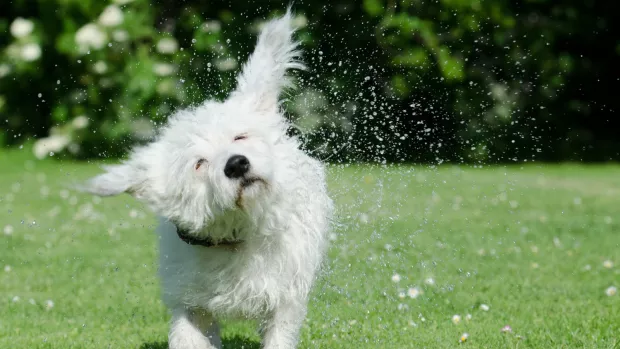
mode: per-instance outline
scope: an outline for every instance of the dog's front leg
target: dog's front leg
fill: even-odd
[[[306,314],[306,304],[299,302],[285,302],[272,311],[262,325],[261,331],[262,333],[262,343],[263,349],[291,349],[295,348],[298,341],[298,336]]]
[[[169,349],[222,349],[221,340],[219,334],[219,327],[211,315],[201,310],[179,309],[174,309],[169,336]]]

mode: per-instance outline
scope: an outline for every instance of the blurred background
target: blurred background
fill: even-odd
[[[488,0],[354,0],[322,1],[302,0],[295,2],[296,21],[309,70],[297,74],[299,88],[287,96],[287,112],[309,151],[329,161],[494,163],[538,161],[607,161],[620,159],[615,117],[618,109],[620,38],[616,17],[618,6],[614,1]],[[89,158],[121,156],[130,144],[150,138],[159,123],[178,108],[196,104],[209,97],[224,98],[233,86],[235,75],[253,47],[261,23],[284,10],[286,1],[255,1],[39,0],[7,0],[0,2],[0,144],[6,147],[31,147],[38,158],[55,157]]]

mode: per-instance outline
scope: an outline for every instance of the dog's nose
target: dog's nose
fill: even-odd
[[[238,178],[243,176],[249,171],[250,167],[250,163],[247,157],[240,155],[232,155],[228,160],[225,166],[224,171],[225,175],[229,178]]]

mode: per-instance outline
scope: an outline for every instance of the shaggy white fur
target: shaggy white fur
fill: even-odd
[[[238,87],[225,102],[207,101],[198,107],[176,113],[152,143],[133,150],[128,160],[119,165],[105,167],[106,172],[92,179],[84,186],[84,190],[103,196],[127,192],[149,205],[161,218],[158,232],[160,239],[160,272],[164,302],[173,312],[168,344],[173,349],[198,349],[221,347],[216,318],[233,316],[260,320],[263,348],[294,348],[305,316],[308,296],[326,249],[332,203],[327,193],[323,165],[300,151],[297,139],[286,135],[287,123],[280,110],[279,95],[291,83],[286,78],[286,69],[302,69],[289,10],[285,16],[267,23],[260,33],[256,48],[238,78]],[[196,238],[209,237],[215,242],[227,239],[238,239],[244,241],[236,245],[207,247],[187,244],[176,235],[179,227]],[[245,171],[231,165],[232,156],[243,155],[248,162]],[[242,172],[231,176],[233,170]]]

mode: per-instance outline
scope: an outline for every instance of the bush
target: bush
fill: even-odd
[[[343,0],[328,6],[318,1],[307,1],[294,7],[310,71],[299,75],[302,88],[289,96],[288,109],[309,150],[324,158],[336,161],[515,161],[546,159],[617,159],[620,143],[610,131],[608,114],[615,111],[619,101],[600,93],[618,82],[605,71],[611,69],[620,51],[614,42],[612,14],[614,5],[567,2],[557,4],[550,1],[527,2],[515,8],[510,1],[446,0],[435,2],[363,0]],[[0,111],[5,127],[0,132],[0,143],[13,146],[35,138],[34,153],[41,158],[53,153],[76,157],[119,156],[130,144],[148,139],[159,124],[178,107],[192,105],[210,97],[222,98],[233,87],[235,73],[254,45],[254,36],[261,22],[285,8],[280,4],[237,3],[229,9],[229,2],[197,0],[187,2],[134,0],[56,0],[42,1],[17,0],[1,3],[0,36]],[[587,30],[594,25],[602,28],[598,40],[588,40]]]
[[[164,6],[152,7],[149,1],[118,0],[109,5],[97,0],[42,1],[35,10],[25,0],[10,9],[12,13],[24,12],[31,16],[17,17],[9,23],[11,37],[0,37],[1,42],[7,45],[1,60],[0,70],[2,77],[0,88],[3,112],[9,118],[4,143],[13,143],[27,135],[42,137],[34,147],[36,156],[42,157],[51,152],[68,152],[77,156],[103,156],[117,153],[126,142],[149,138],[158,124],[179,105],[191,104],[205,97],[205,91],[187,86],[200,86],[211,72],[216,70],[229,71],[236,68],[237,62],[221,36],[221,21],[207,20],[189,9],[178,23],[163,22],[157,14]],[[212,91],[224,90],[231,83],[230,74],[225,74],[222,79],[209,81]]]

